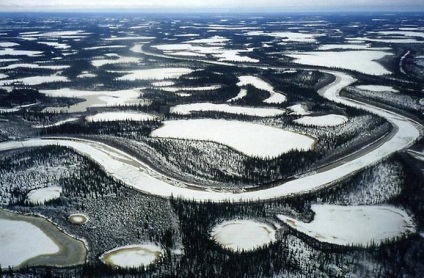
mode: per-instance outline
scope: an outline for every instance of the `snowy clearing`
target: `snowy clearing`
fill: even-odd
[[[93,60],[91,61],[92,65],[96,67],[100,67],[105,65],[114,64],[120,64],[137,63],[137,64],[141,62],[141,59],[136,57],[125,57],[121,56],[117,55],[119,56],[111,56],[115,59],[99,59]],[[114,58],[117,57],[119,58]]]
[[[296,59],[293,62],[300,64],[326,67],[333,68],[341,68],[360,72],[365,74],[374,75],[382,75],[391,74],[391,72],[386,69],[376,61],[382,58],[393,54],[389,52],[379,51],[346,51],[326,52],[320,51],[318,52],[288,53],[283,55]]]
[[[260,157],[265,159],[275,157],[293,150],[311,150],[315,144],[316,140],[310,137],[281,129],[247,122],[206,119],[198,119],[194,120],[183,120],[165,121],[163,126],[153,131],[150,136],[154,137],[173,138],[210,141],[226,145],[247,155]]]
[[[174,79],[178,78],[183,75],[193,72],[193,70],[188,68],[155,68],[153,69],[135,70],[130,73],[125,75],[121,77],[116,78],[116,80],[124,80],[128,81],[143,80],[155,80]]]
[[[378,244],[391,239],[395,239],[404,235],[407,235],[415,232],[415,225],[411,217],[403,210],[389,206],[347,206],[325,205],[312,205],[312,209],[315,213],[314,220],[309,223],[305,223],[283,215],[277,215],[280,220],[297,230],[322,242],[326,242],[339,245],[352,245],[367,246],[373,243]]]
[[[0,51],[0,56],[8,56],[6,55],[15,56],[23,56],[34,57],[38,57],[42,55],[44,53],[40,51],[18,50],[17,50],[10,48],[6,48],[1,50]]]
[[[108,265],[113,267],[132,268],[145,267],[157,261],[162,257],[164,253],[163,249],[152,243],[146,243],[148,244],[133,245],[129,245],[116,248],[109,251],[103,254],[100,258],[102,262]]]
[[[245,33],[248,36],[269,36],[280,39],[284,42],[291,42],[308,43],[312,43],[316,42],[316,37],[321,36],[320,34],[307,34],[303,33],[287,32],[272,32],[268,33],[261,31],[253,31]]]
[[[327,114],[329,115],[317,116],[307,116],[294,120],[294,122],[305,126],[335,126],[340,125],[348,121],[348,119],[346,116],[334,114]]]
[[[64,69],[71,67],[67,65],[44,65],[34,64],[20,63],[18,64],[13,64],[3,67],[0,68],[0,69],[5,70],[15,69],[20,68],[42,69],[44,69],[61,70]]]
[[[88,220],[88,217],[84,214],[79,214],[73,214],[69,216],[68,220],[73,224],[77,225],[81,225],[85,224]]]
[[[21,82],[26,85],[38,85],[46,83],[59,82],[68,82],[69,80],[68,78],[64,76],[55,75],[52,75],[48,76],[33,76],[10,80],[1,80],[2,84],[4,85],[13,83],[17,82]]]
[[[275,92],[273,86],[259,78],[260,77],[252,76],[240,76],[238,77],[239,81],[236,86],[242,86],[251,85],[259,89],[264,90],[270,93],[271,95],[269,98],[264,100],[265,103],[271,103],[278,104],[282,103],[286,101],[286,97],[280,93]]]
[[[51,200],[57,199],[61,196],[62,188],[60,187],[45,187],[47,188],[43,188],[32,190],[28,193],[26,198],[25,203],[29,204],[38,205],[42,205]]]
[[[306,106],[301,104],[298,104],[287,107],[287,109],[293,111],[289,114],[292,115],[307,115],[311,113],[307,111],[305,107]]]
[[[355,87],[361,90],[371,91],[376,92],[387,92],[398,93],[399,91],[390,86],[376,85],[360,85]]]
[[[247,90],[245,89],[241,89],[237,96],[234,97],[226,101],[229,102],[230,102],[238,100],[244,98],[246,95],[247,97]]]
[[[115,106],[136,105],[140,105],[145,104],[145,100],[140,99],[141,93],[140,89],[131,89],[115,91],[85,91],[77,90],[66,88],[55,90],[40,90],[40,92],[50,97],[82,98],[87,100],[68,107],[48,107],[42,110],[45,112],[60,112],[64,111],[69,113],[78,112],[85,112],[88,107],[98,107]]]
[[[195,103],[191,104],[184,104],[171,107],[170,112],[176,114],[184,115],[188,115],[195,111],[214,111],[235,114],[240,114],[252,116],[265,117],[272,117],[285,114],[284,110],[272,108],[258,108],[237,106],[233,106],[226,104],[201,103],[200,103]]]
[[[211,238],[224,248],[234,251],[252,251],[258,248],[263,247],[275,241],[275,229],[269,225],[251,220],[231,220],[229,221],[225,221],[215,226],[210,233]]]
[[[102,121],[100,122],[113,121],[124,121],[128,120],[133,121],[143,121],[154,120],[158,118],[157,116],[151,115],[146,113],[130,111],[116,111],[112,112],[104,112],[89,116],[86,117],[86,121],[91,122],[97,122]]]
[[[23,221],[8,220],[0,218],[0,264],[2,268],[7,268],[8,266],[17,267],[29,259],[37,256],[49,254],[54,254],[60,251],[60,250],[53,240],[49,238],[46,234],[33,224]]]
[[[211,86],[195,87],[164,87],[158,86],[161,87],[160,90],[169,92],[173,92],[175,93],[181,91],[205,91],[216,90],[222,87],[220,86],[222,85],[209,85]]]

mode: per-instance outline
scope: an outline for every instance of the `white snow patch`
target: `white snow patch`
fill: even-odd
[[[100,258],[102,262],[113,267],[132,268],[145,267],[157,261],[162,257],[164,253],[163,249],[156,245],[151,243],[147,244],[129,245],[116,248],[109,251],[103,254]]]
[[[150,84],[153,86],[158,87],[162,87],[171,86],[175,84],[173,81],[157,81],[159,82],[154,82]]]
[[[89,122],[110,121],[123,121],[127,120],[136,121],[145,121],[157,119],[157,116],[152,115],[145,113],[140,112],[124,111],[117,111],[113,112],[104,112],[96,114],[91,116],[87,116],[86,119]]]
[[[262,247],[275,241],[275,229],[271,226],[267,224],[254,221],[255,220],[231,220],[229,221],[225,221],[215,226],[212,230],[210,236],[214,240],[224,248],[234,251],[252,251],[258,248]]]
[[[310,137],[281,129],[273,127],[245,122],[208,119],[196,119],[194,120],[187,120],[165,121],[163,126],[153,131],[149,136],[156,137],[173,138],[211,141],[223,144],[250,156],[257,156],[265,159],[275,157],[293,150],[302,150],[304,151],[312,149],[316,140]]]
[[[118,58],[112,59],[99,59],[93,60],[91,61],[92,65],[96,67],[100,67],[104,65],[111,64],[119,64],[136,63],[140,63],[141,61],[141,59],[136,57],[122,57],[118,55]]]
[[[130,73],[118,78],[115,79],[118,80],[125,80],[129,81],[140,80],[161,80],[165,79],[178,78],[183,75],[191,73],[194,70],[187,68],[156,68],[152,69],[135,70]]]
[[[5,70],[15,69],[20,68],[42,69],[46,69],[59,70],[65,69],[71,67],[68,65],[45,65],[33,64],[23,63],[19,63],[17,64],[13,64],[3,67],[0,68],[0,69]]]
[[[326,205],[312,205],[312,209],[315,213],[314,220],[308,224],[283,215],[277,215],[279,219],[295,229],[322,242],[326,242],[341,245],[355,245],[366,246],[373,243],[379,244],[387,240],[393,239],[415,232],[415,225],[412,219],[404,210],[389,206],[348,206]]]
[[[171,113],[183,115],[188,115],[192,113],[190,112],[197,111],[215,111],[234,114],[240,114],[252,116],[265,117],[272,117],[281,115],[286,114],[284,110],[273,108],[257,108],[249,107],[233,106],[226,104],[201,103],[194,103],[192,104],[184,104],[175,106],[170,109]]]
[[[78,118],[71,118],[67,119],[64,119],[66,120],[59,121],[53,124],[45,125],[34,125],[31,127],[36,128],[45,128],[58,126],[62,125],[66,123],[73,122],[78,120]]]
[[[0,263],[2,268],[13,267],[17,267],[29,259],[41,255],[45,255],[54,254],[60,251],[59,247],[47,235],[34,225],[24,221],[20,221],[0,219]]]
[[[308,34],[304,33],[286,32],[271,32],[269,33],[261,31],[250,31],[252,32],[247,32],[246,35],[251,36],[269,36],[277,38],[282,39],[283,42],[291,42],[308,43],[312,43],[316,42],[316,37],[321,36],[320,34]]]
[[[155,37],[141,36],[127,36],[125,37],[113,37],[107,38],[104,40],[109,41],[120,41],[137,40],[150,40],[155,39]]]
[[[7,83],[8,84],[9,84],[17,82],[21,82],[26,85],[38,85],[46,83],[59,82],[68,82],[69,80],[68,78],[64,76],[55,75],[51,75],[49,76],[34,76],[21,78],[17,79],[7,80],[1,80],[2,83],[5,87]]]
[[[19,46],[19,44],[12,42],[0,42],[0,47],[3,48],[10,48],[15,46]]]
[[[295,120],[293,121],[297,123],[306,126],[335,126],[340,125],[348,121],[348,118],[342,115],[332,114],[327,114],[329,115],[317,116],[306,116]]]
[[[300,104],[297,104],[293,105],[286,108],[292,111],[290,114],[291,115],[307,115],[311,113],[307,111],[305,107],[305,105]]]
[[[45,187],[47,188],[43,188],[32,190],[28,193],[25,202],[30,204],[37,205],[41,205],[48,201],[53,200],[59,198],[62,191],[62,187]]]
[[[399,91],[390,86],[376,85],[360,85],[355,87],[361,90],[371,91],[376,92],[390,92],[395,93],[399,92]]]
[[[274,104],[278,104],[282,103],[286,101],[286,97],[282,94],[275,91],[272,85],[255,76],[240,76],[238,77],[239,81],[236,86],[245,86],[249,84],[259,89],[264,90],[269,92],[271,96],[267,99],[264,100],[265,103]]]
[[[226,101],[229,102],[230,102],[238,100],[244,98],[246,95],[247,97],[247,90],[245,89],[241,89],[237,96],[234,97]]]
[[[318,66],[333,68],[340,68],[357,71],[365,74],[376,75],[384,75],[392,73],[386,69],[376,61],[382,58],[393,54],[389,52],[379,51],[346,51],[326,52],[320,51],[318,52],[307,52],[288,54],[284,55],[295,59],[294,62],[300,64]]]
[[[0,50],[0,56],[10,55],[11,56],[21,56],[36,57],[40,56],[44,53],[40,51],[18,50],[17,50],[10,48],[6,48],[2,50]]]
[[[222,87],[220,86],[222,85],[209,85],[211,86],[195,87],[164,87],[160,88],[160,90],[170,92],[174,92],[185,91],[205,91],[216,90]]]

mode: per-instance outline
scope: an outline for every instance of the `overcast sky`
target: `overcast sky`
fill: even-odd
[[[120,11],[124,10],[131,11],[182,11],[186,10],[195,11],[300,11],[361,11],[365,10],[376,11],[403,11],[408,10],[415,11],[419,10],[424,11],[424,0],[0,0],[0,11],[92,11],[113,10]]]

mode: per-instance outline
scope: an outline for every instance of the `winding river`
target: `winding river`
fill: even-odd
[[[386,138],[383,143],[364,152],[359,155],[346,158],[333,167],[324,171],[310,173],[297,179],[281,183],[271,188],[261,189],[247,192],[215,191],[206,189],[194,184],[188,184],[163,175],[157,172],[138,159],[122,151],[100,142],[69,138],[37,138],[21,141],[11,141],[0,143],[0,151],[21,148],[50,145],[58,145],[72,148],[81,154],[89,157],[101,166],[105,172],[117,180],[121,181],[128,186],[145,193],[167,198],[173,196],[192,200],[220,202],[225,201],[239,202],[259,200],[266,200],[312,192],[325,187],[330,186],[357,172],[386,158],[396,152],[410,147],[420,136],[423,129],[420,124],[402,115],[368,104],[344,98],[339,95],[340,91],[357,80],[345,73],[333,71],[323,71],[336,76],[335,81],[321,89],[318,93],[331,101],[365,110],[384,118],[392,124],[396,131],[390,138]]]

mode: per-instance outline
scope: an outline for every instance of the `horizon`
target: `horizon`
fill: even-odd
[[[117,0],[105,0],[101,1],[87,0],[75,0],[70,3],[65,2],[61,0],[2,0],[0,3],[0,13],[32,12],[44,12],[95,13],[113,12],[126,13],[303,13],[319,12],[322,13],[334,13],[341,12],[345,13],[354,12],[388,12],[392,13],[407,12],[424,12],[424,0],[392,0],[380,1],[371,4],[366,0],[352,0],[348,1],[334,0],[327,0],[318,2],[311,0],[286,0],[282,3],[277,0],[260,0],[252,1],[234,0],[229,3],[224,0],[217,0],[213,1],[203,0],[181,0],[177,3],[164,0],[153,1],[149,0],[128,0],[124,2]]]

